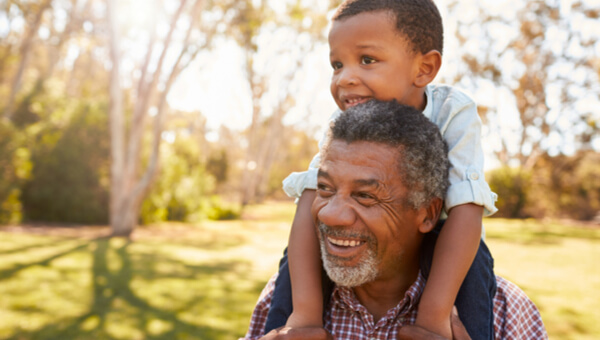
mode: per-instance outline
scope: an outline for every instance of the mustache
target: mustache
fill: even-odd
[[[375,236],[371,233],[367,231],[363,231],[349,230],[345,228],[332,227],[320,222],[318,226],[319,230],[323,236],[328,236],[342,238],[350,238],[359,239],[366,242],[370,244],[376,244],[377,242]]]

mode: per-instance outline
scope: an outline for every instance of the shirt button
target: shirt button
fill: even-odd
[[[469,176],[470,179],[473,180],[478,180],[479,178],[479,174],[476,172],[472,172]]]

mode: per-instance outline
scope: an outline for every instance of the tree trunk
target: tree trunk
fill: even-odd
[[[170,73],[165,83],[158,102],[158,110],[155,119],[152,148],[149,163],[143,174],[139,175],[141,145],[147,112],[162,74],[162,69],[178,19],[181,15],[186,4],[186,0],[181,1],[179,9],[174,15],[170,29],[163,43],[163,49],[154,72],[149,75],[148,68],[154,44],[153,38],[150,43],[138,86],[137,100],[134,107],[131,128],[127,145],[124,144],[123,106],[122,93],[119,83],[119,72],[118,39],[115,18],[115,0],[109,0],[109,14],[111,42],[111,60],[113,64],[110,84],[111,106],[110,104],[112,156],[111,176],[112,180],[111,186],[110,221],[114,236],[128,236],[133,232],[138,220],[140,208],[145,195],[151,184],[158,167],[161,135],[163,130],[163,120],[166,109],[166,97],[173,83],[183,68],[187,67],[199,52],[200,48],[190,55],[186,64],[182,68],[180,65],[183,58],[188,53],[187,46],[183,48]],[[203,0],[197,0],[194,5],[191,15],[192,21],[185,35],[184,46],[188,44],[196,19],[200,16]],[[212,34],[203,46],[209,44],[212,39]]]
[[[123,96],[120,85],[119,48],[119,35],[117,30],[116,15],[115,10],[116,0],[108,0],[107,5],[107,10],[109,25],[109,31],[110,57],[112,65],[110,75],[109,91],[110,95],[109,118],[109,126],[111,145],[111,180],[110,203],[110,221],[113,233],[121,235],[128,234],[128,224],[121,211],[124,205],[123,202],[124,158],[124,130],[123,105]]]
[[[14,102],[17,94],[20,89],[24,70],[27,65],[31,55],[32,44],[41,24],[43,15],[46,9],[50,7],[51,0],[45,0],[40,7],[36,15],[23,40],[20,53],[21,55],[21,59],[16,73],[11,84],[10,93],[6,102],[4,113],[4,118],[8,120],[12,119]]]

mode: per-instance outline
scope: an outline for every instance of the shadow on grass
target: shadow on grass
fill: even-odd
[[[21,247],[10,249],[0,251],[0,255],[5,255],[19,253],[48,246],[55,246],[61,243],[71,242],[69,241],[71,240],[62,241],[52,240],[52,241],[33,244],[31,244]],[[0,276],[1,278],[1,273]]]
[[[156,254],[142,254],[131,251],[132,242],[126,241],[116,248],[109,239],[96,239],[36,262],[22,265],[0,272],[0,280],[9,278],[23,269],[37,265],[47,265],[55,259],[86,249],[91,250],[92,262],[92,291],[89,307],[86,312],[76,317],[57,319],[35,330],[16,330],[9,339],[17,340],[34,339],[152,339],[160,340],[183,339],[231,339],[241,336],[239,322],[227,328],[227,314],[231,313],[231,320],[247,317],[265,282],[252,282],[240,291],[236,281],[248,264],[242,261],[231,261],[205,265],[194,265]],[[222,322],[206,322],[202,320],[205,309],[214,309],[223,308]],[[150,291],[140,295],[138,291],[140,281],[147,285],[156,284],[159,292]],[[184,279],[170,292],[165,293],[163,282]],[[181,285],[193,285],[197,281],[201,289],[190,288],[191,293],[187,295]],[[213,286],[202,287],[203,280],[214,282]],[[157,270],[157,264],[168,270]]]
[[[84,243],[64,251],[55,254],[43,260],[35,262],[31,262],[26,264],[19,264],[12,268],[0,271],[0,281],[7,279],[13,276],[17,273],[25,269],[35,266],[47,266],[54,260],[64,256],[84,249],[88,247],[88,243]],[[50,245],[55,246],[60,242],[55,242]]]

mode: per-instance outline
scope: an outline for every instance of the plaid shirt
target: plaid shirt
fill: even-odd
[[[404,297],[397,306],[389,310],[386,315],[375,323],[372,315],[360,303],[351,289],[343,287],[335,287],[325,318],[324,323],[325,329],[331,333],[335,339],[367,340],[372,339],[396,339],[400,328],[405,325],[410,325],[414,323],[417,315],[417,305],[425,284],[424,278],[420,274],[418,279],[407,291]],[[547,339],[548,337],[538,309],[522,290],[512,283],[497,276],[497,291],[494,301],[494,317],[495,339]],[[275,285],[276,273],[263,290],[251,318],[249,329],[244,340],[250,340],[257,339],[264,335],[264,329]]]

